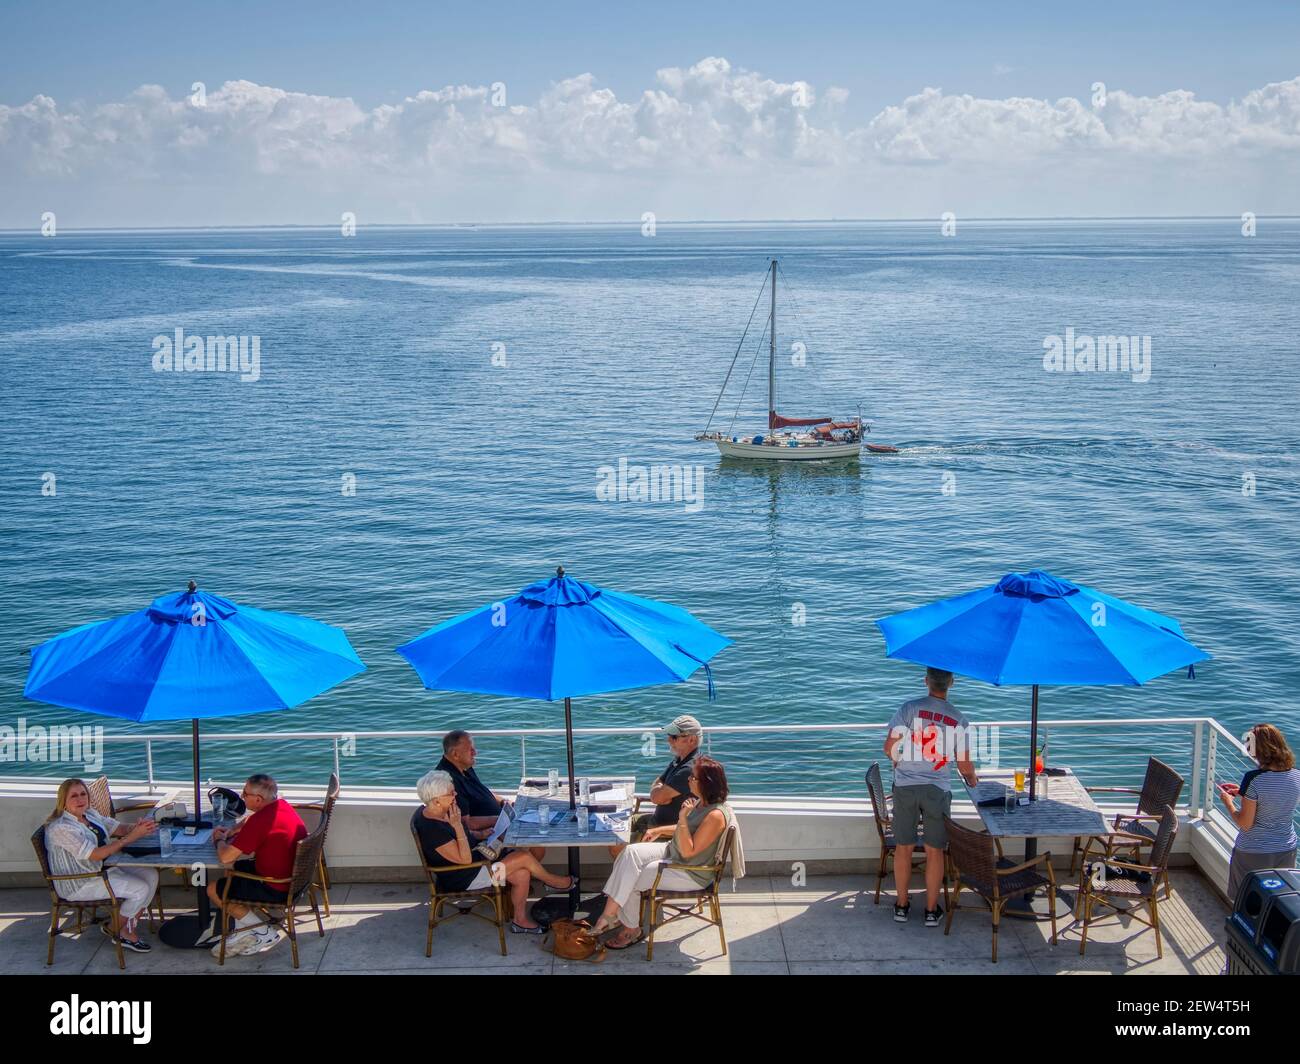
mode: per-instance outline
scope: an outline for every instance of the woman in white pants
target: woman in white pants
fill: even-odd
[[[157,830],[157,824],[145,817],[129,827],[90,808],[88,788],[81,779],[68,779],[59,786],[54,812],[46,821],[45,840],[51,873],[56,876],[100,872],[104,859],[140,838]],[[110,867],[107,872],[113,893],[120,902],[120,919],[103,927],[107,935],[120,937],[123,947],[142,954],[152,948],[138,938],[137,916],[146,908],[157,890],[159,877],[157,868]],[[78,901],[108,898],[108,890],[101,880],[56,881],[55,888],[60,897]]]
[[[708,866],[716,861],[717,849],[731,816],[727,805],[728,788],[722,764],[706,757],[697,755],[689,782],[691,797],[683,801],[676,826],[651,827],[642,842],[627,846],[618,856],[604,889],[608,903],[592,931],[599,933],[620,923],[619,931],[604,944],[611,949],[626,949],[641,941],[645,935],[640,926],[640,894],[653,886],[662,862]],[[710,877],[704,873],[668,869],[663,871],[660,886],[670,890],[690,890],[709,885]]]

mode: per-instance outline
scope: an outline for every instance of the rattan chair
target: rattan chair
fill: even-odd
[[[332,773],[329,779],[324,801],[294,806],[310,832],[331,816],[340,789],[340,781],[336,774]],[[325,854],[323,848],[313,885],[320,891],[326,918],[331,915],[329,892],[330,881]]]
[[[1014,897],[1046,887],[1051,913],[1051,945],[1057,943],[1057,924],[1055,912],[1056,883],[1048,852],[1018,864],[1003,856],[999,839],[994,836],[962,827],[949,818],[945,819],[949,842],[949,852],[955,878],[955,887],[945,926],[945,936],[950,932],[963,888],[969,888],[988,902],[992,915],[992,961],[996,964],[999,926],[1003,909]]]
[[[877,871],[877,881],[874,896],[874,904],[879,904],[883,881],[888,873],[888,864],[891,857],[896,858],[896,842],[893,831],[889,800],[893,795],[886,795],[878,762],[872,764],[866,773],[865,780],[871,804],[880,846],[880,855]],[[943,883],[944,901],[947,906],[949,896],[948,879],[948,862],[945,858],[945,874]],[[912,852],[912,861],[926,861],[924,848],[918,845]]]
[[[693,918],[717,927],[723,956],[727,955],[727,950],[719,892],[719,888],[727,862],[730,858],[736,828],[733,824],[726,827],[718,845],[713,863],[708,865],[679,864],[661,860],[654,882],[648,891],[641,893],[641,925],[647,927],[647,962],[653,959],[654,935],[658,929],[685,918]],[[665,889],[659,885],[665,870],[675,870],[710,874],[709,883],[693,889]],[[674,914],[663,920],[665,908]],[[704,908],[706,901],[709,905],[709,913],[705,915]]]
[[[92,927],[97,921],[96,912],[101,907],[108,909],[113,923],[118,923],[120,918],[120,900],[116,896],[105,868],[101,868],[100,872],[53,875],[50,869],[45,839],[45,824],[41,824],[31,837],[43,878],[50,892],[51,914],[46,965],[53,965],[56,937],[66,929],[59,928],[59,918],[64,910],[76,914],[76,934],[83,931],[85,913],[89,913]],[[107,893],[107,898],[75,900],[66,899],[57,894],[56,883],[80,880],[101,880]],[[164,917],[160,891],[156,891],[146,910],[150,930],[154,929],[153,917],[155,906],[160,923]],[[120,971],[125,969],[123,949],[118,935],[114,935],[113,940]]]
[[[454,915],[474,916],[497,927],[501,956],[507,956],[505,924],[514,915],[510,897],[502,888],[503,884],[494,877],[491,885],[474,890],[452,891],[439,890],[437,874],[489,867],[495,862],[484,860],[460,865],[431,867],[425,858],[420,838],[412,818],[411,829],[419,862],[425,875],[430,894],[426,941],[426,957],[431,957],[434,928],[442,921],[442,906],[454,903],[457,911]],[[477,911],[481,904],[491,907],[491,915]],[[467,907],[457,904],[466,901],[473,903]],[[415,815],[421,815],[417,808]]]
[[[290,939],[293,969],[299,969],[299,959],[296,926],[304,898],[308,901],[321,937],[325,934],[320,911],[317,902],[314,883],[330,820],[325,817],[316,829],[296,843],[292,872],[289,877],[268,877],[232,869],[227,871],[220,890],[222,913],[226,910],[232,883],[236,879],[285,884],[288,888],[284,903],[256,902],[239,903],[248,905],[251,911],[260,913],[261,918],[240,930],[263,925],[283,927]],[[229,919],[221,919],[218,965],[224,965],[227,940],[231,930]]]
[[[1154,843],[1165,807],[1176,807],[1184,784],[1184,777],[1158,759],[1150,757],[1141,789],[1101,787],[1088,789],[1090,794],[1107,793],[1138,794],[1137,812],[1116,814],[1112,824],[1113,834],[1105,836],[1091,836],[1081,847],[1079,837],[1074,840],[1070,870],[1071,875],[1081,863],[1086,864],[1094,858],[1109,860],[1121,851],[1126,851],[1131,862],[1141,862],[1141,846],[1150,846]],[[1163,875],[1166,900],[1171,895],[1167,867]]]
[[[1163,957],[1157,895],[1162,877],[1168,890],[1168,862],[1178,830],[1178,818],[1172,806],[1166,806],[1151,845],[1150,864],[1120,861],[1099,855],[1094,865],[1084,862],[1081,872],[1078,904],[1082,911],[1080,954],[1084,954],[1089,926],[1093,923],[1092,911],[1093,905],[1103,905],[1117,913],[1130,916],[1155,932],[1158,960]],[[1123,869],[1135,875],[1145,874],[1149,877],[1145,882],[1135,878],[1115,878],[1106,874],[1106,867]],[[1133,836],[1129,844],[1136,846],[1149,844],[1145,836]],[[1137,911],[1142,907],[1146,908],[1149,919],[1144,919]],[[1124,848],[1122,843],[1115,848]]]
[[[154,809],[157,803],[153,800],[146,800],[123,804],[115,802],[112,796],[107,776],[102,775],[86,784],[90,808],[104,816],[121,820],[123,813],[144,811]]]

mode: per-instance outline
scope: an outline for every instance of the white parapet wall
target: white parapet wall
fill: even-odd
[[[747,864],[752,873],[783,875],[830,873],[870,873],[873,882],[881,848],[870,806],[866,798],[732,797],[742,835]],[[408,823],[417,802],[413,788],[354,788],[345,786],[337,803],[325,850],[333,879],[340,881],[412,879],[420,875]],[[0,887],[39,885],[39,870],[30,840],[32,832],[53,808],[57,780],[21,780],[0,778]],[[1225,818],[1183,818],[1171,863],[1183,865],[1195,864],[1221,894],[1226,888],[1231,835]],[[1050,851],[1058,869],[1069,865],[1072,839],[1040,839],[1039,852]],[[120,803],[147,796],[146,784],[130,780],[113,783],[114,797]],[[286,785],[282,794],[292,802],[320,801],[320,790]],[[154,795],[173,794],[183,799],[192,794],[192,785],[174,781],[156,785]],[[969,801],[953,803],[954,819],[978,827],[978,816]],[[584,849],[583,865],[607,865],[610,859],[603,848]],[[558,867],[564,862],[564,850],[554,847],[546,859]],[[1006,846],[1008,855],[1019,855],[1024,849],[1015,839]],[[1127,807],[1102,805],[1108,816]]]

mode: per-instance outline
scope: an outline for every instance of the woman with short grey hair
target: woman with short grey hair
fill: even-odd
[[[413,812],[411,824],[418,838],[425,862],[434,870],[440,889],[450,892],[479,890],[492,886],[494,873],[509,887],[515,915],[510,924],[511,932],[522,934],[542,934],[544,930],[528,913],[527,902],[531,879],[536,878],[556,891],[569,891],[576,885],[573,877],[555,875],[549,872],[528,851],[509,851],[494,865],[470,869],[455,867],[474,863],[476,858],[467,836],[450,773],[434,770],[425,774],[416,784],[417,794],[423,804]]]

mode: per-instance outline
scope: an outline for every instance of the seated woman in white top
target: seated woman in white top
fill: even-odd
[[[121,851],[123,847],[157,830],[157,824],[147,817],[127,826],[90,808],[88,789],[82,779],[67,779],[59,786],[54,811],[46,820],[45,841],[51,874],[62,875],[99,872],[106,857]],[[149,952],[152,947],[138,938],[137,919],[153,897],[158,885],[158,870],[153,868],[110,867],[107,873],[114,894],[120,901],[120,919],[101,926],[110,937],[119,936],[123,947],[141,953]],[[55,888],[60,897],[78,901],[109,898],[108,890],[101,879],[56,881]]]

